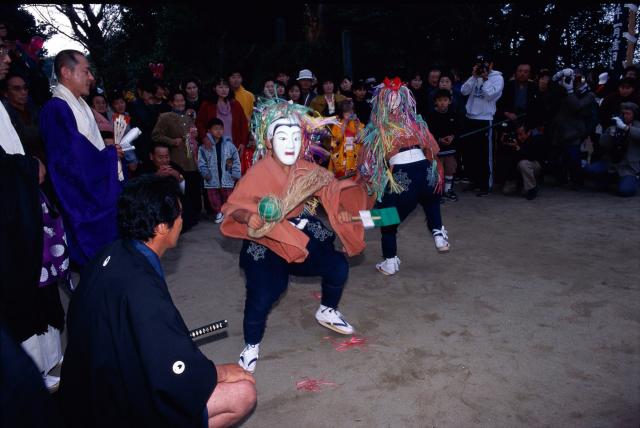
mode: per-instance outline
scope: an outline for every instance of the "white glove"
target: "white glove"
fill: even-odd
[[[573,70],[569,68],[565,68],[565,69],[559,71],[553,75],[552,80],[554,81],[558,81],[562,78],[568,76],[569,76],[573,77],[574,73],[574,71]]]
[[[573,86],[574,80],[572,76],[569,81],[570,82],[566,82],[564,77],[562,77],[560,81],[560,85],[564,88],[568,94],[572,94],[574,89]]]
[[[626,130],[628,127],[619,117],[615,117],[615,116],[611,119],[615,121],[615,124],[617,128],[622,130]]]

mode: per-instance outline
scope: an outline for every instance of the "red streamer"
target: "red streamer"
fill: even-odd
[[[324,339],[329,340],[333,344],[336,351],[341,352],[351,349],[355,348],[359,348],[363,349],[366,348],[368,340],[363,337],[353,336],[347,340],[340,341],[328,336],[325,336]]]
[[[305,378],[296,383],[296,390],[302,390],[310,392],[318,392],[322,390],[326,386],[338,386],[334,382],[325,381],[321,379],[313,379]]]

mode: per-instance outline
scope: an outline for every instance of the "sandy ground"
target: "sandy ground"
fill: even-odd
[[[390,278],[373,269],[381,257],[378,230],[368,232],[366,253],[351,260],[350,277],[340,308],[368,345],[339,352],[329,339],[346,339],[319,326],[313,316],[319,303],[313,293],[319,290],[319,278],[292,278],[289,289],[271,313],[256,372],[258,407],[242,427],[639,427],[640,418],[640,198],[624,199],[601,193],[546,189],[535,202],[496,194],[484,199],[463,192],[459,202],[442,205],[444,223],[449,231],[452,252],[438,255],[424,224],[422,210],[416,210],[399,229],[400,273]],[[243,346],[242,315],[244,300],[244,276],[237,263],[241,242],[222,237],[218,226],[207,220],[182,236],[178,249],[170,251],[163,261],[173,299],[191,329],[222,318],[230,321],[226,336],[200,340],[200,349],[215,362],[235,362]],[[318,392],[298,391],[295,384],[306,377],[335,383]]]

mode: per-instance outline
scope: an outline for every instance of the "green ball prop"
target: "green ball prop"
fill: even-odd
[[[263,220],[267,222],[271,222],[278,221],[281,217],[282,213],[279,201],[276,197],[270,196],[264,196],[260,201],[258,205],[258,212],[260,216]]]

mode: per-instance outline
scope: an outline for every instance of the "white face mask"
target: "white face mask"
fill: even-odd
[[[301,148],[301,128],[297,125],[279,125],[275,130],[271,142],[275,156],[282,164],[290,166],[294,164],[298,158]]]

